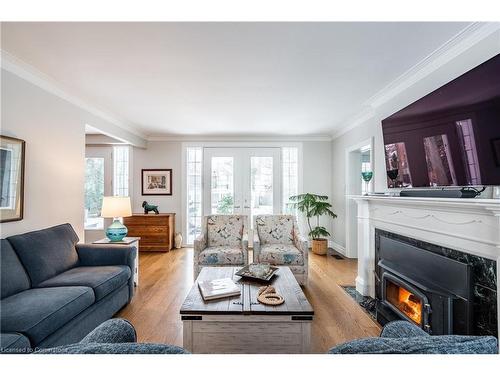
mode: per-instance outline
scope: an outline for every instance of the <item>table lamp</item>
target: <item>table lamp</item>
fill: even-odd
[[[127,227],[121,223],[119,219],[122,217],[132,216],[130,197],[108,196],[103,197],[103,202],[101,212],[101,217],[106,218],[114,218],[113,222],[106,230],[106,237],[112,242],[117,242],[122,240],[127,235],[128,231]]]

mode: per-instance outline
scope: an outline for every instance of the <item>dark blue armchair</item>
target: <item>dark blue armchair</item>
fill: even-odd
[[[380,337],[360,339],[345,343],[337,346],[329,350],[329,354],[498,354],[498,342],[496,338],[491,336],[460,336],[456,335],[442,336],[432,336],[422,330],[413,324],[405,321],[394,321],[385,325],[381,333]]]

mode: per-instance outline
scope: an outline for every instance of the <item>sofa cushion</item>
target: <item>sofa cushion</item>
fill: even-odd
[[[93,304],[95,300],[93,290],[88,287],[78,286],[80,287],[64,287],[38,288],[26,290],[1,300],[1,332],[18,332],[28,337],[34,347],[45,338],[71,320],[80,313]]]
[[[237,215],[212,215],[207,218],[207,232],[208,242],[207,246],[211,247],[216,246],[226,246],[241,247],[244,224],[244,217]]]
[[[261,244],[283,244],[292,245],[294,236],[293,235],[294,223],[295,221],[293,215],[258,215],[255,219],[255,227],[257,228],[258,234]]]
[[[43,281],[50,278],[75,266],[78,261],[78,257],[75,246],[79,239],[70,224],[64,224],[49,228],[13,236],[7,238],[15,250],[26,270],[31,280],[32,286],[36,287]]]
[[[198,261],[200,265],[244,265],[244,260],[243,253],[242,249],[229,246],[215,246],[211,247],[207,247],[200,253]]]
[[[330,349],[329,353],[334,354],[498,354],[498,343],[496,337],[486,336],[481,337],[477,336],[414,336],[416,337],[398,338],[371,338],[355,340],[335,347]]]
[[[80,267],[76,267],[62,273],[41,283],[39,287],[79,286],[86,286],[92,288],[94,292],[96,301],[100,300],[107,295],[128,282],[132,272],[128,266],[119,265],[117,266],[102,266]]]
[[[2,332],[0,335],[0,353],[5,354],[26,354],[31,352],[31,347],[29,339],[25,336],[21,334],[16,332],[10,333],[6,333]]]
[[[30,288],[30,280],[26,272],[17,255],[8,240],[2,238],[1,242],[0,253],[0,270],[1,268],[0,277],[1,299],[2,299],[17,293]]]
[[[280,244],[266,244],[261,247],[260,253],[258,261],[261,262],[267,262],[273,265],[304,265],[304,259],[303,255],[294,245]]]

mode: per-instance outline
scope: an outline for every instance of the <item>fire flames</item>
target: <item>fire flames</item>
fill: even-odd
[[[422,314],[422,301],[416,297],[411,293],[405,289],[399,286],[399,294],[397,304],[399,309],[413,321],[419,325],[421,324]]]

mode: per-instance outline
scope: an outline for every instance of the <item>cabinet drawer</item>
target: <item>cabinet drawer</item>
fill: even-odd
[[[168,226],[164,226],[144,225],[138,225],[134,223],[129,225],[125,224],[127,226],[130,236],[130,233],[140,233],[146,235],[166,235],[170,232]]]
[[[124,222],[126,226],[127,224],[157,225],[168,225],[170,220],[170,217],[166,216],[131,216],[133,217],[128,217],[124,218]]]

